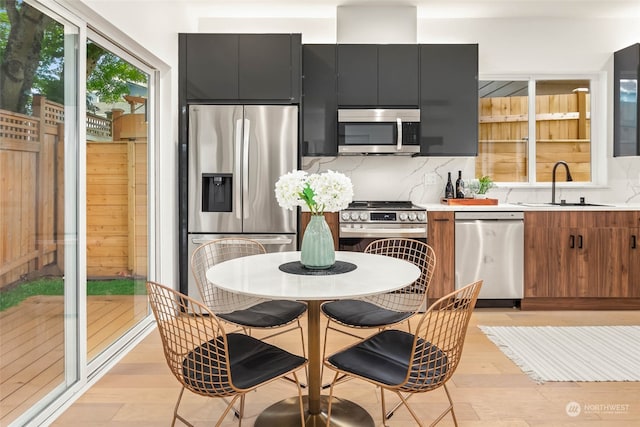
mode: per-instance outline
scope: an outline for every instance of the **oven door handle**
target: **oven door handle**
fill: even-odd
[[[400,237],[408,237],[415,236],[425,238],[427,231],[426,227],[398,228],[360,228],[340,227],[339,237],[387,237],[391,236]]]

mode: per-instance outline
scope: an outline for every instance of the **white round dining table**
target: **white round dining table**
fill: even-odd
[[[214,285],[231,292],[270,299],[298,300],[307,302],[309,375],[308,382],[308,394],[305,398],[306,426],[326,425],[326,409],[328,397],[321,395],[321,387],[320,304],[326,300],[349,299],[397,290],[414,282],[420,275],[420,269],[410,262],[388,256],[356,252],[336,251],[337,264],[356,266],[352,271],[333,274],[315,270],[307,271],[301,266],[299,274],[286,272],[280,269],[283,264],[299,262],[301,252],[279,252],[242,257],[220,263],[209,268],[206,273],[207,279]],[[300,418],[297,397],[290,397],[265,409],[256,419],[255,426],[300,426]],[[349,400],[333,397],[330,426],[374,426],[373,420],[366,410]]]

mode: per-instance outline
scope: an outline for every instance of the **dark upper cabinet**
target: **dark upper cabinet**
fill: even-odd
[[[338,104],[342,106],[365,107],[414,107],[418,106],[419,86],[419,70],[418,45],[380,45],[346,44],[337,46],[338,52],[337,66],[338,70]]]
[[[336,44],[322,44],[314,45],[303,45],[302,56],[303,88],[302,107],[302,130],[303,134],[301,152],[305,156],[337,156],[337,104]]]
[[[478,44],[448,44],[446,45],[420,45],[420,82],[421,140],[420,154],[430,156],[477,156],[478,150]]]
[[[303,45],[303,135],[301,153],[306,156],[337,156],[337,107],[419,107],[421,111],[421,139],[420,156],[478,156],[478,44],[458,45],[370,45],[347,44],[343,45]]]
[[[378,64],[377,45],[338,45],[337,50],[338,84],[338,104],[342,106],[377,106]]]
[[[239,36],[239,99],[288,99],[298,101],[300,96],[300,88],[301,36],[284,34],[244,34]]]
[[[227,34],[186,34],[186,41],[185,69],[186,97],[191,100],[224,99],[232,100],[238,98],[238,45],[239,39],[237,35]]]
[[[418,45],[380,45],[378,49],[378,104],[381,106],[396,106],[417,107],[419,104],[419,60]]]
[[[296,103],[300,100],[301,48],[301,34],[180,34],[185,38],[186,54],[181,56],[185,62],[185,94],[187,101],[269,101],[287,103]]]
[[[613,152],[614,156],[640,156],[640,115],[638,107],[638,80],[640,73],[640,44],[637,43],[614,53],[614,148]]]

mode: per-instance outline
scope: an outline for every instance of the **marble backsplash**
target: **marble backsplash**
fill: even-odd
[[[443,195],[447,177],[447,172],[451,172],[454,183],[460,169],[463,179],[469,180],[475,176],[475,157],[420,157],[390,156],[339,156],[337,157],[302,157],[302,169],[312,173],[330,170],[340,171],[350,177],[354,186],[354,200],[409,200],[415,203],[437,203]],[[609,158],[607,166],[608,171],[607,182],[605,186],[580,185],[579,183],[559,184],[556,190],[556,200],[565,199],[569,202],[577,202],[580,197],[585,197],[587,202],[600,203],[617,203],[640,204],[640,157],[627,157],[625,158]],[[531,202],[551,202],[551,190],[547,184],[539,187],[520,185],[500,185],[496,188],[491,189],[487,196],[498,199],[502,203]],[[565,179],[561,172],[558,179]]]

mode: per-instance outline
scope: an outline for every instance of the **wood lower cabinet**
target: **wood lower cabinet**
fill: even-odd
[[[427,243],[434,249],[436,257],[436,263],[434,273],[429,287],[428,296],[429,302],[433,302],[437,299],[455,290],[455,244],[454,211],[427,211],[428,231]]]
[[[631,295],[629,296],[640,297],[640,211],[636,215],[636,221],[637,227],[629,228],[628,235],[624,237],[628,240],[630,249],[629,254],[629,278],[628,289]]]
[[[327,223],[332,233],[334,244],[334,248],[338,251],[339,225],[339,214],[336,212],[325,212],[324,215]],[[299,244],[301,245],[305,230],[310,220],[311,216],[310,212],[301,212],[300,221],[300,231]]]
[[[581,211],[550,212],[526,212],[525,218],[525,289],[523,307],[534,302],[535,298],[576,299],[620,299],[640,297],[640,250],[638,246],[638,234],[640,218],[640,212],[630,211]],[[586,301],[575,300],[576,305],[584,305]]]

